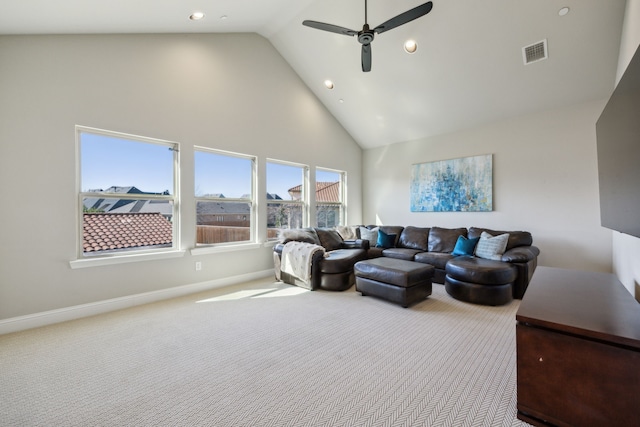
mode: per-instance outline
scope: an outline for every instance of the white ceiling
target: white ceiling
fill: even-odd
[[[0,34],[157,33],[256,32],[268,38],[328,109],[363,148],[368,148],[417,139],[476,126],[509,117],[609,97],[614,85],[625,0],[433,0],[433,10],[427,15],[405,25],[376,36],[372,44],[373,64],[371,73],[362,73],[360,66],[360,45],[355,38],[304,27],[301,22],[308,19],[360,30],[364,22],[364,0],[0,0]],[[368,6],[368,22],[373,27],[427,0],[371,1]],[[521,47],[547,39],[549,59],[524,66]],[[409,56],[401,46],[407,37],[418,41],[418,52]],[[202,21],[191,21],[187,17],[196,9],[207,14]],[[335,81],[335,89],[327,90],[322,83],[327,79]],[[560,17],[557,11],[566,6],[571,9],[568,15]]]

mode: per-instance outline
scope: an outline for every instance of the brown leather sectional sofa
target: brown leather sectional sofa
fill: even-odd
[[[390,257],[428,264],[435,268],[433,282],[444,284],[446,280],[446,264],[458,256],[453,254],[459,236],[472,239],[480,236],[483,231],[495,236],[508,233],[509,237],[505,251],[499,260],[515,267],[516,275],[512,285],[513,298],[521,299],[524,294],[537,265],[537,259],[540,252],[538,248],[532,245],[533,241],[531,234],[525,231],[499,231],[476,227],[466,228],[455,228],[400,226],[367,226],[354,226],[355,239],[344,240],[337,229],[314,228],[300,229],[307,242],[324,246],[326,253],[324,257],[318,256],[312,264],[312,289],[343,290],[350,288],[355,282],[352,266],[358,261],[379,257]],[[465,276],[478,284],[491,277],[490,266],[493,261],[478,259],[476,263],[465,263],[465,268],[470,269]],[[376,242],[362,239],[361,227],[371,230],[376,228],[388,236],[393,236],[393,242],[387,242],[386,247],[376,247]],[[289,230],[274,248],[274,259],[276,263],[276,275],[279,271],[279,260],[284,245],[289,240],[300,240],[295,230]],[[281,277],[286,282],[295,283],[295,278]],[[455,282],[457,286],[473,285],[473,283]],[[459,275],[460,266],[456,271]]]

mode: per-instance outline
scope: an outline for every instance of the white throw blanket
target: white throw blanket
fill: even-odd
[[[319,245],[295,241],[289,241],[283,248],[281,260],[281,271],[289,274],[297,278],[309,286],[310,283],[312,259],[314,254],[319,251],[324,252],[324,248]]]

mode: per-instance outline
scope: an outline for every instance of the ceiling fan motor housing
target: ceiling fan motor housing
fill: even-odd
[[[365,24],[363,27],[362,31],[358,32],[358,41],[362,44],[364,45],[369,44],[373,41],[374,37],[374,31],[370,29],[369,25]]]
[[[374,33],[372,32],[359,32],[358,35],[358,41],[362,44],[369,44],[373,41],[374,37]]]

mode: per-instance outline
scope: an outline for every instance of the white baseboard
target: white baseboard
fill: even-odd
[[[74,306],[17,317],[0,320],[0,335],[48,325],[109,312],[195,293],[237,284],[244,282],[261,279],[270,276],[275,277],[273,269],[252,273],[181,286],[123,297]]]

